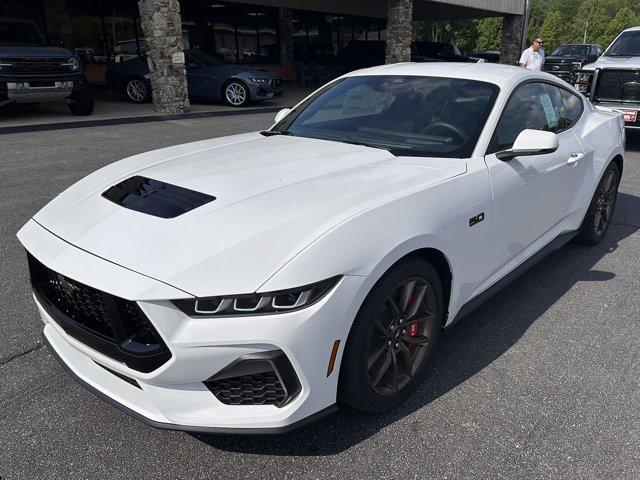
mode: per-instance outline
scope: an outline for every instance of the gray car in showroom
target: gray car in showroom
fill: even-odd
[[[190,100],[221,100],[230,106],[241,107],[253,102],[278,98],[283,95],[281,79],[277,75],[267,71],[246,66],[225,64],[222,60],[201,50],[186,50],[185,55],[185,66]],[[148,62],[146,55],[123,62],[109,64],[106,74],[106,83],[109,91],[123,96],[132,103],[144,103],[151,100],[151,86]]]

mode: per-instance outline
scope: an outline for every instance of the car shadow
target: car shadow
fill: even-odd
[[[442,396],[482,370],[515,345],[531,325],[578,282],[605,282],[615,278],[615,273],[593,269],[600,259],[616,250],[619,243],[638,229],[634,225],[619,223],[617,228],[611,228],[603,242],[595,247],[585,247],[570,243],[548,256],[517,280],[457,324],[442,332],[427,379],[405,403],[387,413],[371,415],[345,409],[294,432],[282,435],[255,436],[190,434],[199,440],[215,448],[226,451],[272,455],[333,455],[348,449]],[[619,193],[617,207],[613,219],[614,224],[621,218],[640,210],[640,197]]]

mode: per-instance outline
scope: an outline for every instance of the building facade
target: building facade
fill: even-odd
[[[501,53],[503,62],[514,62],[519,52],[522,34],[525,0],[259,0],[246,1],[228,0],[94,0],[3,0],[0,5],[0,15],[32,18],[52,42],[75,48],[83,57],[90,82],[100,83],[107,62],[123,60],[146,53],[160,73],[151,81],[159,87],[161,80],[166,95],[183,95],[179,77],[184,75],[184,65],[175,65],[175,52],[183,49],[200,49],[216,55],[228,63],[249,64],[276,71],[287,81],[303,85],[314,85],[327,81],[344,71],[385,62],[407,61],[410,56],[411,20],[504,16],[504,29]],[[182,111],[189,106],[164,108],[161,99],[153,97],[157,108],[164,111]],[[167,81],[166,76],[175,76],[178,80]],[[176,91],[171,93],[169,85],[176,85]]]

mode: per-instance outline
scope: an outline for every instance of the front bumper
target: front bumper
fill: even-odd
[[[83,74],[73,74],[69,75],[30,75],[26,76],[8,75],[0,75],[0,105],[11,103],[23,103],[57,101],[66,101],[75,92],[88,87],[88,84]]]
[[[250,91],[250,95],[252,100],[265,100],[279,98],[283,97],[282,83],[279,79],[271,81],[269,84],[259,84],[251,82],[247,82],[248,87]]]
[[[637,112],[635,121],[630,121],[625,118],[625,128],[633,130],[640,129],[640,103],[634,103],[622,102],[618,103],[610,102],[596,102],[598,101],[592,103],[596,109],[609,112],[614,112],[622,114],[624,118],[624,112],[628,112],[633,111]]]
[[[18,234],[26,249],[42,263],[64,275],[112,294],[136,301],[171,351],[171,358],[157,369],[147,373],[134,370],[122,363],[91,348],[66,333],[34,295],[44,326],[44,335],[53,352],[80,383],[125,412],[155,427],[219,433],[274,433],[290,430],[335,409],[337,385],[341,355],[353,318],[374,279],[345,276],[333,290],[319,302],[305,309],[285,314],[234,318],[190,318],[165,299],[189,296],[166,285],[103,260],[68,244],[31,221]],[[232,405],[221,402],[204,383],[243,356],[274,351],[281,350],[287,356],[301,387],[293,399],[284,405]],[[327,376],[332,347],[336,340],[341,340],[333,372]]]

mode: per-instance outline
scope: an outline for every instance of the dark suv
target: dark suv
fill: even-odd
[[[583,66],[594,62],[603,52],[602,48],[598,45],[594,44],[565,44],[557,47],[552,54],[546,57],[545,62],[545,71],[559,77],[569,83],[574,83],[577,72],[581,70]]]
[[[25,19],[5,17],[0,17],[0,106],[12,103],[34,103],[58,100],[66,101],[73,115],[89,115],[93,112],[94,104],[93,92],[83,74],[79,57],[73,52],[65,48],[49,46],[33,22]]]

